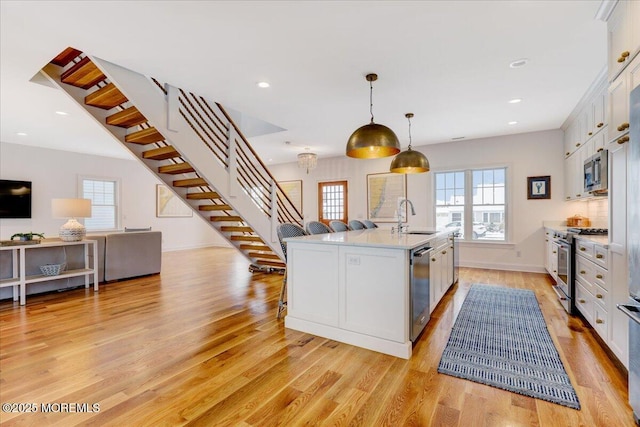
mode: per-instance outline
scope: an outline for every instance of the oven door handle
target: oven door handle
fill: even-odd
[[[617,304],[617,308],[625,314],[631,319],[637,323],[640,324],[640,307],[631,305]]]

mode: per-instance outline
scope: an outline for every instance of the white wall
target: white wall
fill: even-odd
[[[195,214],[190,218],[156,218],[156,186],[160,181],[135,159],[127,160],[104,157],[4,143],[0,143],[0,178],[33,181],[32,219],[0,219],[0,239],[7,240],[14,233],[31,231],[44,232],[46,237],[57,237],[59,228],[66,220],[53,218],[51,211],[51,198],[77,198],[77,182],[79,175],[116,178],[121,180],[121,196],[122,220],[121,227],[150,227],[163,232],[163,251],[175,250],[208,246],[230,246],[219,234],[200,217]]]
[[[487,268],[544,272],[544,239],[542,224],[544,220],[561,221],[576,213],[586,214],[586,205],[577,205],[564,202],[563,170],[564,166],[563,134],[562,130],[556,130],[416,147],[427,156],[433,171],[506,165],[509,169],[509,183],[508,193],[511,216],[508,244],[493,244],[478,242],[461,243],[460,265]],[[306,222],[317,219],[317,182],[339,179],[348,181],[349,219],[361,219],[367,216],[367,193],[366,174],[387,172],[391,159],[366,160],[338,157],[318,160],[318,167],[307,175],[294,164],[269,166],[278,181],[303,179],[303,214]],[[408,198],[415,204],[416,216],[409,216],[410,228],[434,226],[434,218],[432,173],[408,175]],[[527,200],[527,177],[551,175],[551,200]]]

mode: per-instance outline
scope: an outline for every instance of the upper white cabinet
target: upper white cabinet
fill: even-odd
[[[610,85],[608,91],[609,95],[609,141],[623,143],[628,140],[626,135],[629,130],[629,93],[636,87],[640,85],[640,55],[638,55]]]
[[[617,3],[607,21],[608,43],[608,71],[609,81],[614,80],[619,73],[625,68],[634,57],[640,48],[640,2],[636,0],[622,0]]]

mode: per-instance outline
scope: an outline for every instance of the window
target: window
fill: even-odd
[[[328,225],[329,221],[338,220],[347,223],[348,219],[347,196],[347,181],[336,181],[332,182],[320,182],[318,185],[318,195],[319,199],[318,204],[319,210],[318,215],[319,221]]]
[[[92,218],[85,218],[84,223],[87,231],[101,231],[114,230],[118,229],[119,224],[118,193],[118,181],[114,179],[107,179],[80,177],[80,193],[82,198],[90,199],[92,202]]]
[[[461,238],[468,240],[493,241],[506,241],[506,167],[500,168],[480,169],[440,172],[435,173],[435,193],[436,227],[441,228],[459,228],[461,232]]]

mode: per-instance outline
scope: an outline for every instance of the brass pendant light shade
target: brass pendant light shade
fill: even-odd
[[[420,152],[412,150],[411,145],[411,124],[410,119],[413,117],[413,113],[408,113],[404,116],[409,120],[409,146],[407,150],[400,153],[392,160],[390,167],[390,172],[407,174],[412,173],[424,173],[430,170],[429,162],[426,156]]]
[[[371,159],[392,156],[400,152],[400,144],[398,139],[394,132],[386,126],[374,123],[373,119],[372,104],[372,82],[377,80],[377,74],[368,74],[365,79],[370,82],[370,102],[371,122],[357,129],[349,138],[346,149],[346,155],[350,157],[357,158]]]

